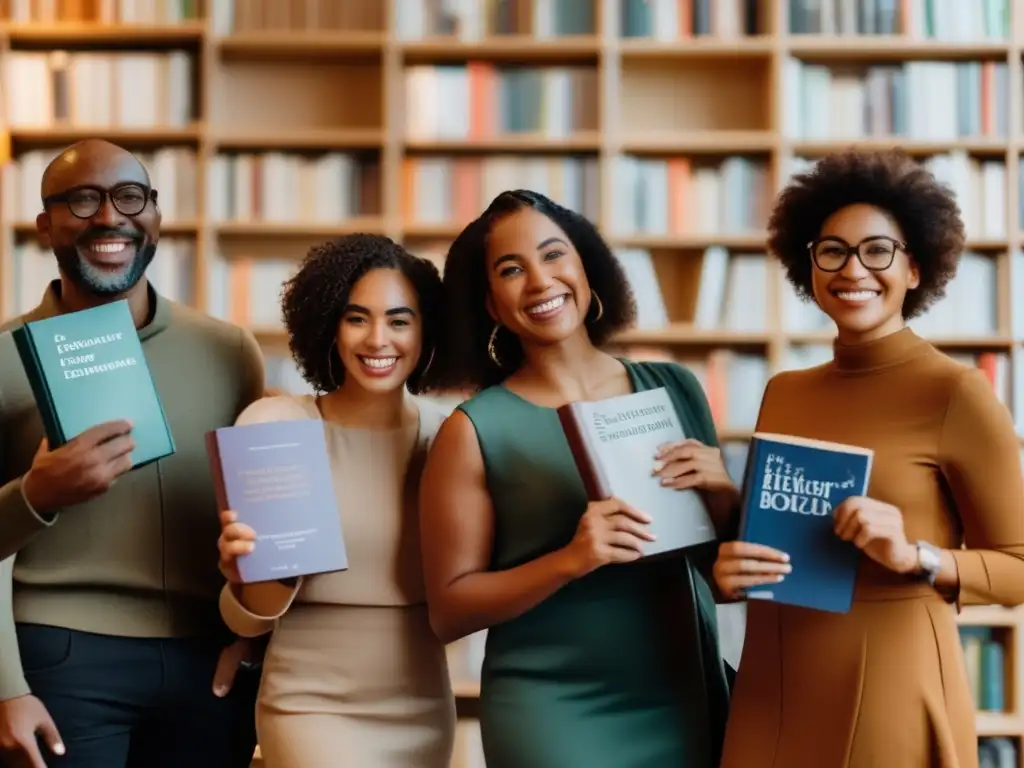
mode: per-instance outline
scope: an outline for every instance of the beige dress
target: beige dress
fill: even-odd
[[[225,585],[220,607],[227,625],[239,635],[253,637],[272,631],[257,706],[257,725],[260,748],[267,768],[448,768],[454,741],[455,710],[444,647],[429,628],[420,556],[417,501],[419,481],[426,452],[445,414],[430,402],[415,397],[419,417],[399,429],[383,431],[347,428],[325,422],[325,431],[349,561],[348,571],[307,577],[293,591],[278,583],[244,586],[240,601],[236,590]],[[314,398],[306,396],[263,398],[240,415],[238,424],[321,417]]]

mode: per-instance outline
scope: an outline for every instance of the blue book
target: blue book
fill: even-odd
[[[848,612],[851,606],[861,552],[850,542],[843,541],[834,532],[833,511],[845,498],[867,494],[874,451],[859,447],[778,434],[755,433],[751,441],[741,511],[739,539],[765,545],[789,554],[792,570],[781,583],[749,588],[746,597],[838,613]]]
[[[313,419],[267,422],[222,428],[206,433],[206,444],[219,508],[234,510],[240,523],[250,526],[257,536],[254,551],[238,558],[238,569],[244,583],[253,583],[348,570],[348,559],[322,421]]]

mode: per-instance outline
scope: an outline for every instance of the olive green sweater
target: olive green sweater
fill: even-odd
[[[30,692],[21,668],[14,622],[40,623],[117,636],[159,638],[216,634],[226,631],[219,617],[218,596],[224,581],[217,569],[218,516],[204,444],[205,431],[233,424],[243,409],[263,394],[264,372],[261,352],[252,334],[159,296],[151,288],[152,320],[138,332],[176,443],[176,454],[123,475],[105,495],[62,511],[51,520],[39,518],[24,499],[20,482],[44,436],[41,421],[10,333],[0,333],[0,557],[8,558],[0,563],[0,701]],[[37,309],[0,327],[3,332],[25,320],[35,320],[61,313],[59,281],[53,282]]]

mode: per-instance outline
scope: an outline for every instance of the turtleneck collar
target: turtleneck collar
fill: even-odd
[[[908,361],[931,349],[931,345],[919,336],[908,326],[900,330],[878,339],[860,344],[848,345],[840,343],[838,339],[833,342],[834,358],[836,369],[842,373],[865,373],[891,367]]]
[[[171,321],[171,307],[169,302],[157,293],[150,283],[146,289],[149,294],[151,313],[151,318],[147,324],[138,329],[139,337],[143,341],[165,329]],[[60,279],[54,279],[48,286],[39,305],[24,318],[28,321],[33,321],[64,314],[69,311],[63,304],[61,296],[61,284]]]

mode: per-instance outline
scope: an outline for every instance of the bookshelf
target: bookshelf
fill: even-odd
[[[1024,305],[1010,300],[1024,293],[1024,198],[1021,193],[1024,140],[1024,0],[513,0],[459,0],[445,18],[427,0],[370,1],[358,0],[1,0],[0,85],[8,162],[0,173],[0,318],[32,307],[55,266],[34,240],[39,175],[56,150],[81,137],[102,135],[142,154],[160,191],[165,226],[152,278],[164,293],[253,329],[265,348],[271,385],[296,390],[304,387],[288,363],[276,293],[309,244],[353,230],[382,231],[441,264],[451,237],[501,189],[523,185],[544,191],[597,221],[625,264],[640,307],[637,326],[613,343],[628,354],[680,360],[701,376],[716,416],[730,468],[738,473],[765,380],[777,370],[814,364],[828,357],[831,329],[814,307],[796,302],[776,265],[764,257],[764,222],[772,197],[792,173],[825,153],[853,145],[906,147],[955,188],[968,221],[968,253],[947,297],[915,325],[945,351],[985,368],[1024,436]],[[986,606],[962,613],[971,676],[978,679],[978,733],[1013,747],[1012,761],[982,763],[1023,767],[1022,611]],[[471,729],[482,638],[476,636],[450,648],[464,728]],[[456,768],[483,765],[468,729],[456,750]],[[734,654],[743,616],[723,611],[724,641]]]

